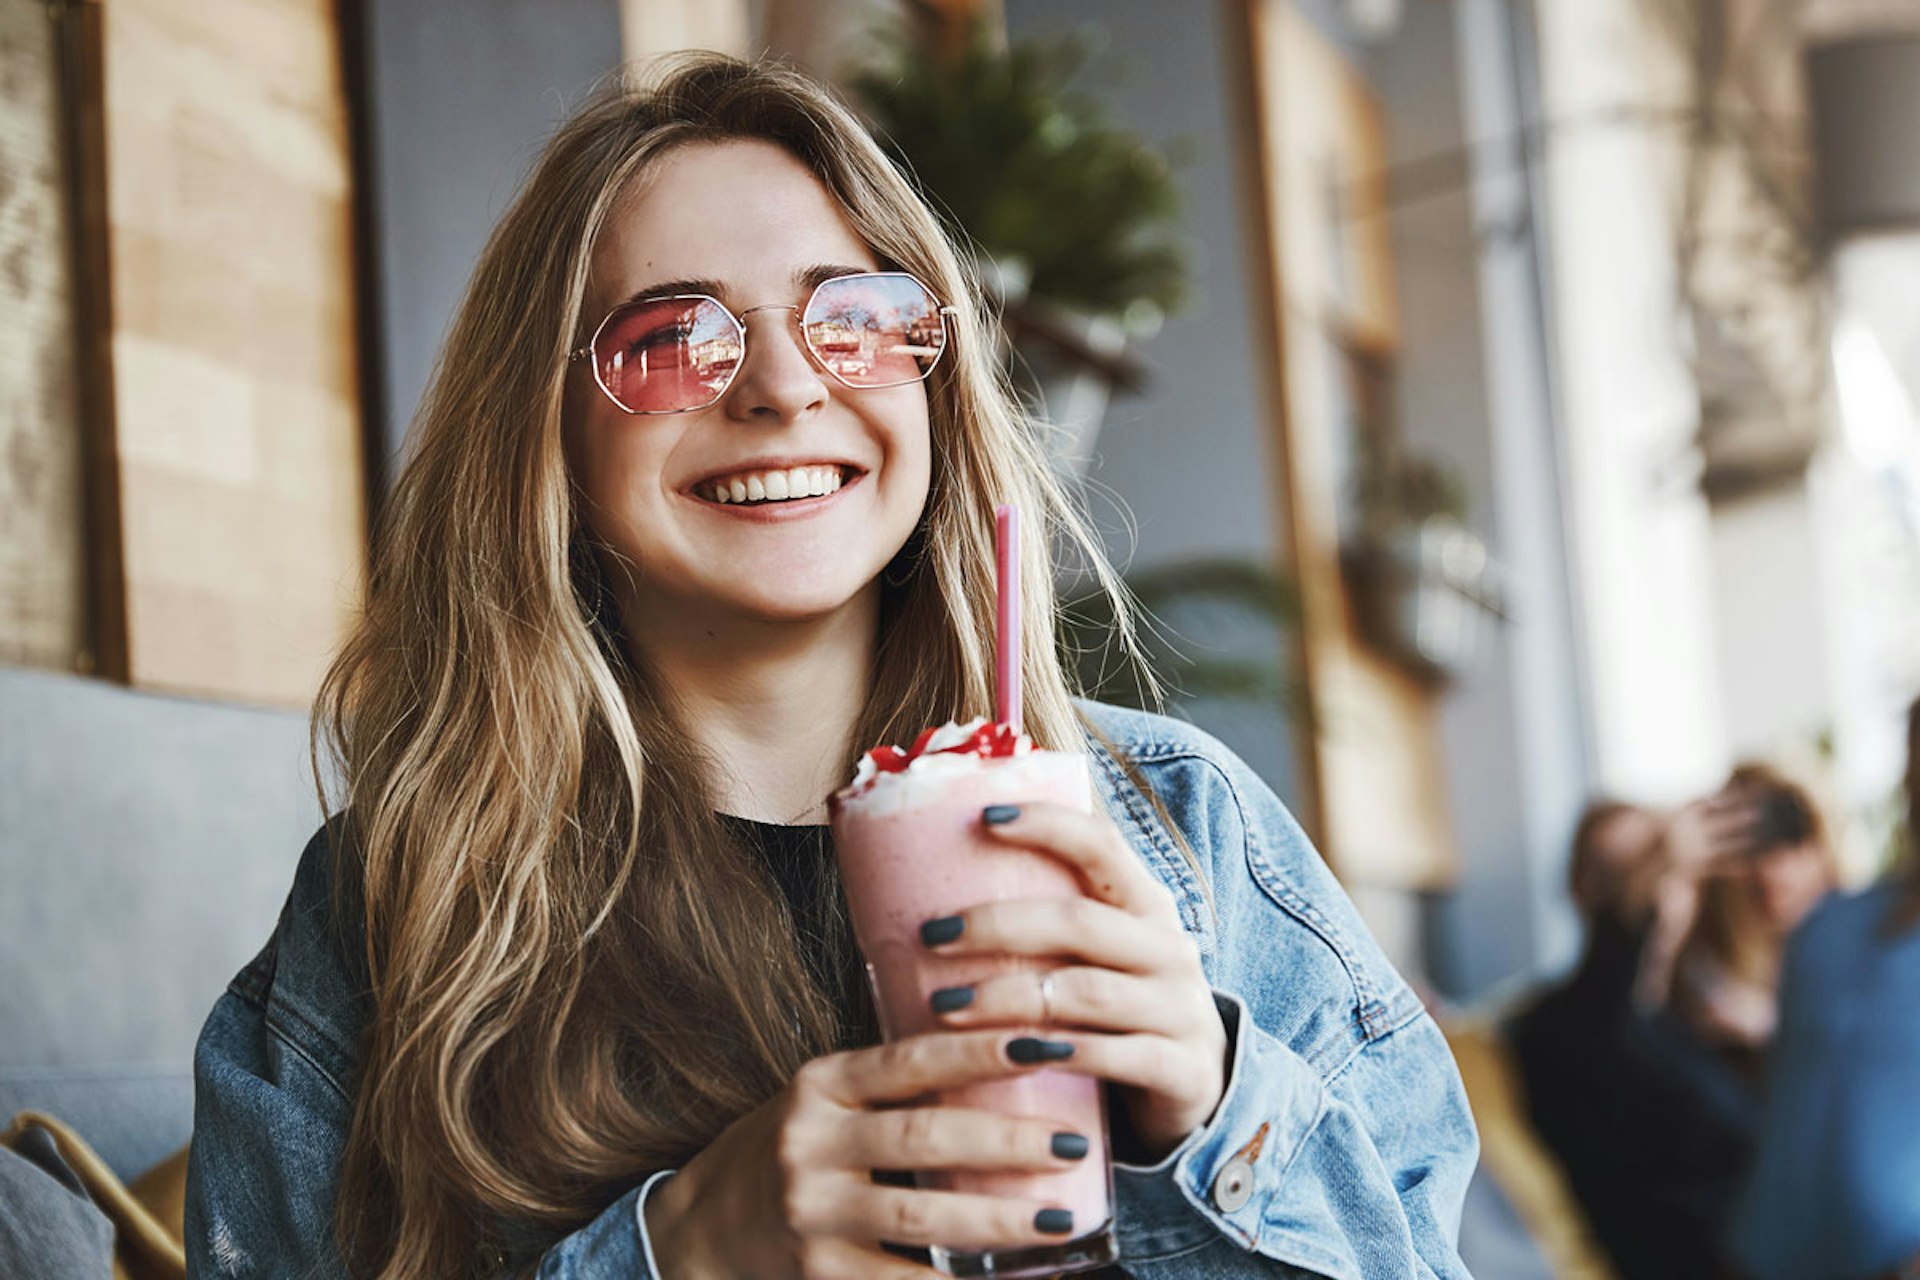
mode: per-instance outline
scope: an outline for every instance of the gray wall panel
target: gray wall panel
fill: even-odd
[[[479,251],[551,132],[622,59],[617,0],[362,0],[362,22],[367,46],[372,192],[379,241],[373,247],[385,392],[381,428],[391,453],[397,452]]]
[[[184,1071],[200,1024],[232,975],[256,953],[271,932],[304,844],[319,822],[319,805],[306,774],[306,717],[142,694],[90,680],[0,667],[0,873],[6,884],[0,914],[0,1069],[145,1064]]]
[[[1107,530],[1111,554],[1123,562],[1133,548],[1113,505],[1116,499],[1138,524],[1137,562],[1144,565],[1210,555],[1274,561],[1279,515],[1269,450],[1276,448],[1261,397],[1266,353],[1256,348],[1250,326],[1254,277],[1241,201],[1252,180],[1240,172],[1229,57],[1239,33],[1224,27],[1227,6],[1143,0],[1006,0],[1007,27],[1014,38],[1082,31],[1102,32],[1108,59],[1085,87],[1102,96],[1117,118],[1152,139],[1187,138],[1197,145],[1194,161],[1179,171],[1185,199],[1183,232],[1192,253],[1192,301],[1143,347],[1151,381],[1144,395],[1116,399],[1109,408],[1090,475],[1092,508]],[[1195,707],[1194,718],[1233,747],[1285,797],[1293,784],[1292,746],[1287,726],[1278,715],[1258,708]],[[1222,656],[1249,657],[1245,636],[1234,636]],[[1188,648],[1202,650],[1202,638],[1188,636]]]

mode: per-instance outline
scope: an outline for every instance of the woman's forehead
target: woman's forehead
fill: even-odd
[[[705,289],[733,306],[784,300],[820,264],[842,264],[853,269],[874,269],[880,261],[856,232],[827,188],[801,160],[777,145],[758,139],[681,145],[647,166],[618,199],[594,249],[592,290],[598,303],[608,307],[635,293],[681,292],[672,286],[687,281],[712,282],[720,289]]]

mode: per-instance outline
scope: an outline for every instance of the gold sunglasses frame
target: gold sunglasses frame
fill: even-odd
[[[598,389],[622,412],[635,416],[661,416],[707,409],[724,397],[745,364],[748,336],[745,318],[760,311],[785,310],[803,316],[821,290],[842,281],[875,278],[898,278],[913,281],[935,304],[936,312],[942,319],[942,343],[939,351],[917,377],[890,382],[867,384],[852,383],[831,368],[807,336],[804,324],[799,326],[802,347],[820,370],[850,390],[878,390],[925,381],[941,361],[952,338],[946,318],[960,314],[958,308],[940,303],[931,287],[909,272],[856,272],[819,281],[802,304],[764,304],[735,313],[721,301],[706,294],[677,294],[633,299],[610,310],[597,325],[586,343],[568,352],[568,364],[591,358],[602,334],[615,317],[636,307],[676,301],[703,301],[712,303],[735,324],[742,354],[726,381],[703,403],[682,408],[650,410],[628,408],[606,385],[596,360],[588,365]]]

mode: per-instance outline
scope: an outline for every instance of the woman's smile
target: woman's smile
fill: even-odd
[[[853,464],[833,461],[781,462],[754,462],[699,481],[688,490],[692,497],[706,505],[727,508],[727,515],[752,519],[779,520],[820,512],[848,487],[859,482],[866,472]]]

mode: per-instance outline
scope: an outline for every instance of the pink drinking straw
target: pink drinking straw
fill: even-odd
[[[1021,607],[1018,509],[1011,504],[1002,504],[996,508],[996,591],[997,595],[995,671],[996,679],[996,719],[1017,734],[1021,731]]]

